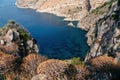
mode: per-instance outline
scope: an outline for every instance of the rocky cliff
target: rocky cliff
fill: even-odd
[[[32,37],[29,32],[28,32],[21,26],[17,24],[13,21],[10,21],[6,26],[6,27],[0,29],[0,51],[2,51],[6,53],[13,54],[16,56],[23,57],[29,54],[30,53],[38,53],[39,51],[37,44],[37,41],[33,38]]]
[[[88,37],[88,42],[90,46],[91,46],[90,51],[86,57],[86,60],[88,60],[94,57],[99,56],[105,54],[107,54],[118,59],[119,61],[120,55],[120,25],[119,21],[120,23],[120,17],[119,19],[120,13],[119,15],[120,10],[120,6],[118,5],[116,0],[113,0],[113,3],[112,1],[109,3],[104,5],[110,5],[109,7],[109,11],[108,9],[107,13],[103,14],[105,15],[100,18],[99,19],[99,20],[95,22],[94,26],[89,28],[89,31],[87,35]]]

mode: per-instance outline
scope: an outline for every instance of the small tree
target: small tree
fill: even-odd
[[[118,6],[120,6],[120,0],[118,0]]]

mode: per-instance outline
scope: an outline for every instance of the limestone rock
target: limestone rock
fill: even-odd
[[[37,54],[39,51],[39,49],[36,43],[34,46],[34,49]]]
[[[71,22],[67,24],[69,25],[67,26],[75,27],[75,25]]]
[[[3,45],[4,44],[4,40],[0,40],[0,44]]]
[[[97,21],[96,22],[94,26],[90,28],[89,33],[88,31],[87,37],[89,38],[88,41],[88,42],[90,46],[90,50],[88,54],[86,56],[85,62],[86,61],[95,57],[106,54],[113,56],[111,57],[116,57],[116,54],[114,53],[119,52],[120,38],[119,39],[120,35],[119,23],[119,19],[116,18],[120,18],[118,17],[114,18],[113,13],[117,16],[118,14],[120,17],[119,11],[120,8],[118,8],[120,7],[116,5],[118,4],[113,2],[113,4],[107,13]],[[117,9],[117,11],[113,11],[116,9]]]
[[[10,29],[6,34],[5,38],[6,36],[6,40],[8,43],[12,41],[13,39],[13,31]]]
[[[32,40],[28,40],[27,43],[27,44],[31,49],[33,46],[33,41]]]

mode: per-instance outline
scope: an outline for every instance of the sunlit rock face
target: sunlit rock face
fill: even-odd
[[[120,6],[117,5],[116,2],[111,5],[113,6],[108,9],[109,11],[97,21],[96,22],[94,26],[90,28],[90,29],[87,35],[89,39],[88,43],[91,43],[89,44],[91,47],[89,54],[86,56],[86,60],[88,60],[97,56],[98,56],[102,55],[107,54],[113,57],[116,57],[119,61],[120,55],[120,42],[119,42],[120,40],[119,35],[120,37],[120,32],[119,17],[120,16],[119,12]],[[111,3],[106,4],[106,6],[111,4],[113,2],[109,2]]]

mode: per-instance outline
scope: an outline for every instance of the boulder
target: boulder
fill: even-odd
[[[19,40],[19,33],[17,31],[13,31],[13,39],[15,42],[18,38]]]
[[[38,48],[37,44],[34,44],[34,49],[37,54],[39,52],[39,48]]]
[[[6,42],[8,43],[12,41],[13,39],[13,31],[10,29],[9,29],[5,36],[6,38]]]
[[[4,44],[4,40],[0,40],[0,44],[3,45]]]
[[[28,47],[32,48],[33,46],[33,41],[31,40],[27,40],[27,43]]]

